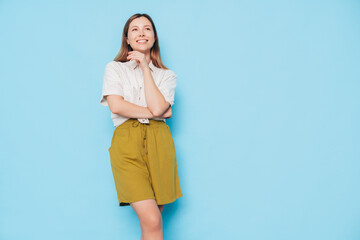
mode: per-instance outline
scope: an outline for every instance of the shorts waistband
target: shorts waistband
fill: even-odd
[[[135,118],[130,118],[123,123],[116,128],[120,128],[137,127],[141,125],[142,126],[157,127],[162,126],[167,124],[164,121],[160,120],[149,119],[149,123],[142,123]]]

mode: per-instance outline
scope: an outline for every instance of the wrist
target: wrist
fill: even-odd
[[[143,72],[148,71],[150,71],[150,69],[149,65],[145,65],[147,66],[142,66],[141,68]]]

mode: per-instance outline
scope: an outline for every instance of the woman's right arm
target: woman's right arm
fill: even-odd
[[[152,118],[153,116],[150,111],[147,107],[143,107],[129,102],[125,100],[122,96],[116,95],[107,95],[106,98],[111,112],[128,118]]]
[[[150,111],[147,107],[143,107],[129,102],[125,100],[122,96],[116,95],[107,95],[106,98],[111,112],[128,118],[152,118],[154,117]],[[172,111],[171,107],[169,107],[162,116],[158,116],[161,118],[170,118],[172,115]]]

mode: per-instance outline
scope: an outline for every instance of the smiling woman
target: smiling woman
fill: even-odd
[[[121,48],[114,60],[115,61],[125,62],[127,59],[128,52],[135,50],[139,50],[140,51],[148,49],[150,54],[151,59],[156,67],[163,69],[168,69],[162,62],[160,55],[160,51],[159,42],[155,25],[149,15],[145,14],[135,14],[127,21],[124,27],[122,38],[123,39]],[[144,45],[138,42],[140,40],[145,40],[147,41]]]
[[[135,14],[129,18],[124,27],[121,48],[114,60],[106,65],[101,99],[100,103],[105,106],[109,106],[115,129],[109,150],[112,170],[119,203],[119,206],[131,206],[139,218],[141,227],[142,239],[163,239],[162,220],[161,215],[164,205],[173,202],[182,195],[177,168],[177,162],[174,142],[171,135],[170,129],[165,120],[172,116],[172,108],[174,101],[177,76],[173,71],[164,66],[160,57],[160,50],[158,42],[158,37],[155,26],[149,15],[145,14]]]
[[[131,46],[136,46],[138,50],[142,50],[151,49],[155,41],[154,32],[152,28],[149,24],[149,20],[145,17],[141,17],[136,19],[134,19],[130,24],[129,30],[130,28],[130,30],[128,34],[127,43]]]

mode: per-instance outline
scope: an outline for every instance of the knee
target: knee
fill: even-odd
[[[162,226],[162,218],[161,214],[155,213],[152,213],[148,214],[144,222],[144,227],[145,227],[147,231],[155,232],[161,230]]]

